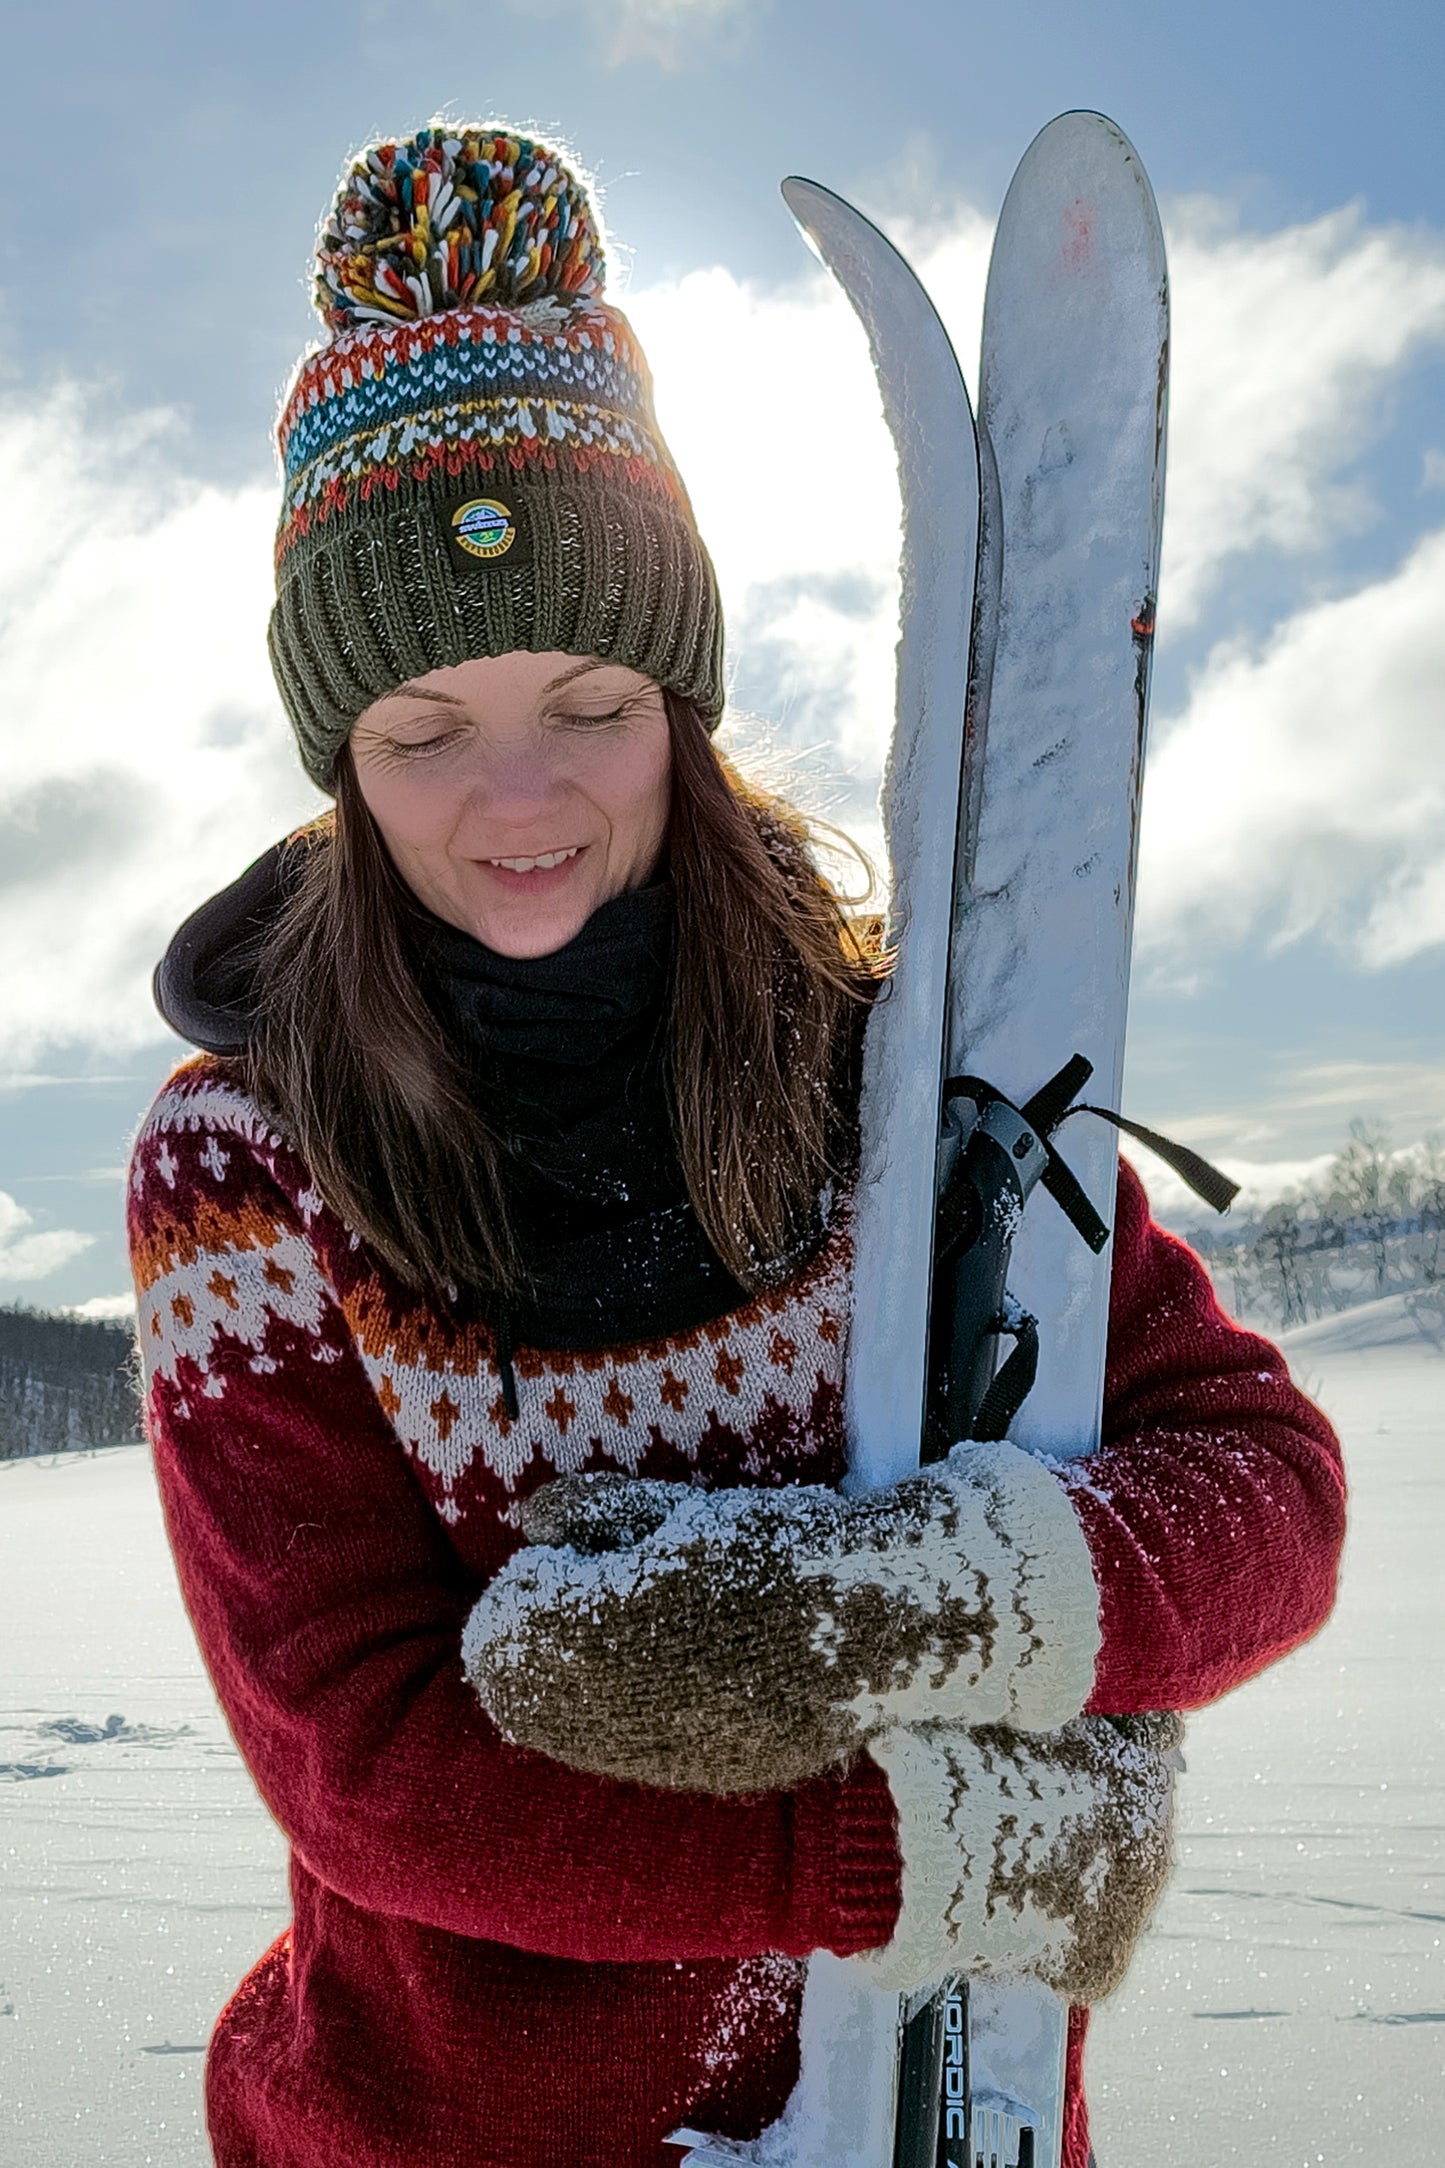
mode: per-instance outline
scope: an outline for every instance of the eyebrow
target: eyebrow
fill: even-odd
[[[468,704],[464,699],[425,685],[423,681],[408,681],[390,690],[383,698],[390,699],[406,696],[457,709],[465,708]],[[590,659],[579,662],[550,680],[543,689],[544,697],[584,676],[601,670],[620,666],[603,659]]]

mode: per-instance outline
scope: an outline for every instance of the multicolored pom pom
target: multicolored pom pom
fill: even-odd
[[[333,331],[365,322],[408,321],[462,307],[519,307],[549,299],[566,305],[595,300],[603,290],[605,256],[588,192],[563,160],[541,143],[478,125],[424,128],[409,138],[372,145],[350,166],[317,247],[316,306]]]

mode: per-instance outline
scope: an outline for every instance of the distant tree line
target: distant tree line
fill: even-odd
[[[136,1440],[141,1436],[133,1329],[127,1324],[79,1318],[12,1307],[0,1307],[0,1460]]]
[[[1257,1215],[1236,1223],[1232,1218],[1190,1236],[1206,1259],[1222,1299],[1235,1313],[1286,1329],[1392,1293],[1401,1294],[1424,1335],[1445,1347],[1445,1140],[1436,1138],[1402,1152],[1393,1151],[1385,1125],[1356,1119],[1349,1125],[1349,1141],[1318,1181],[1292,1189]]]
[[[1191,1233],[1227,1306],[1239,1316],[1286,1329],[1390,1293],[1402,1293],[1423,1334],[1445,1349],[1445,1140],[1435,1139],[1404,1152],[1393,1151],[1385,1126],[1356,1119],[1349,1127],[1349,1141],[1317,1182],[1297,1187],[1251,1218],[1229,1219]],[[0,1306],[0,1460],[136,1440],[141,1436],[137,1359],[131,1325]]]

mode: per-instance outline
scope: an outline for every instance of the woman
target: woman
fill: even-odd
[[[1331,1605],[1343,1503],[1336,1442],[1272,1351],[1221,1316],[1196,1259],[1150,1223],[1138,1183],[1120,1171],[1104,1446],[1059,1470],[1005,1446],[969,1449],[879,1503],[839,1499],[856,1047],[880,965],[814,867],[798,815],[742,781],[711,748],[723,701],[718,593],[625,320],[601,299],[602,260],[585,195],[551,151],[498,130],[453,129],[372,147],[349,171],[317,252],[327,341],[303,359],[279,423],[285,480],[271,653],[308,772],[337,802],[183,926],[157,975],[163,1012],[204,1051],[170,1078],[137,1138],[128,1193],[152,1444],[178,1570],[204,1656],[242,1753],[291,1845],[294,1921],[227,2004],[207,2062],[208,2127],[221,2168],[659,2168],[681,2123],[747,2138],[781,2113],[794,2079],[803,1961],[826,1947],[905,1987],[961,1965],[1036,1971],[1081,2004],[1116,1980],[1165,1870],[1172,1726],[1123,1720],[1208,1701],[1315,1631]],[[1085,2168],[1081,2006],[1072,2021],[1068,2168]]]

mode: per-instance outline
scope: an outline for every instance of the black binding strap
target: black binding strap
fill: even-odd
[[[1046,1159],[1038,1177],[1079,1234],[1096,1254],[1105,1247],[1110,1232],[1070,1169],[1049,1140],[1051,1132],[1067,1112],[1071,1098],[1092,1073],[1092,1064],[1077,1054],[1027,1102],[1014,1110],[1031,1126]],[[991,1104],[1011,1105],[1005,1094],[978,1077],[958,1076],[945,1079],[941,1093],[944,1105],[959,1096],[974,1102],[981,1116]]]
[[[997,1336],[1014,1338],[1014,1347],[994,1375],[976,1411],[969,1434],[973,1441],[996,1442],[1004,1440],[1014,1419],[1036,1380],[1039,1354],[1038,1320],[1018,1307],[994,1321]]]
[[[1095,1255],[1105,1249],[1110,1231],[1051,1138],[1074,1113],[1091,1112],[1149,1147],[1215,1211],[1227,1211],[1239,1188],[1202,1156],[1111,1110],[1085,1105],[1075,1097],[1093,1073],[1089,1060],[1076,1053],[1021,1106],[977,1076],[952,1076],[943,1081],[944,1141],[955,1138],[936,1211],[928,1393],[923,1460],[939,1459],[957,1439],[1003,1440],[1035,1381],[1039,1357],[1039,1325],[1007,1293],[1006,1277],[1014,1229],[1035,1185],[1042,1184]],[[960,1126],[949,1111],[959,1101],[970,1102],[975,1118]],[[1007,1338],[1015,1343],[995,1371],[997,1343]]]
[[[1241,1187],[1200,1154],[1117,1112],[1079,1103],[1067,1109],[1061,1120],[1078,1113],[1094,1114],[1147,1146],[1179,1176],[1193,1192],[1218,1213],[1227,1214]]]
[[[1092,1064],[1077,1053],[1017,1110],[1035,1129],[1049,1156],[1040,1180],[1095,1253],[1102,1249],[1109,1233],[1068,1166],[1048,1142],[1054,1132],[1077,1113],[1096,1115],[1149,1148],[1204,1202],[1221,1215],[1228,1212],[1241,1187],[1199,1153],[1118,1112],[1074,1100],[1093,1072]],[[982,1111],[990,1103],[1005,1099],[1005,1095],[976,1077],[956,1076],[944,1080],[942,1095],[945,1106],[954,1097],[970,1098]]]
[[[1076,1052],[1056,1074],[1027,1101],[1020,1111],[1046,1135],[1050,1134],[1069,1111],[1076,1096],[1093,1073],[1093,1064]]]

